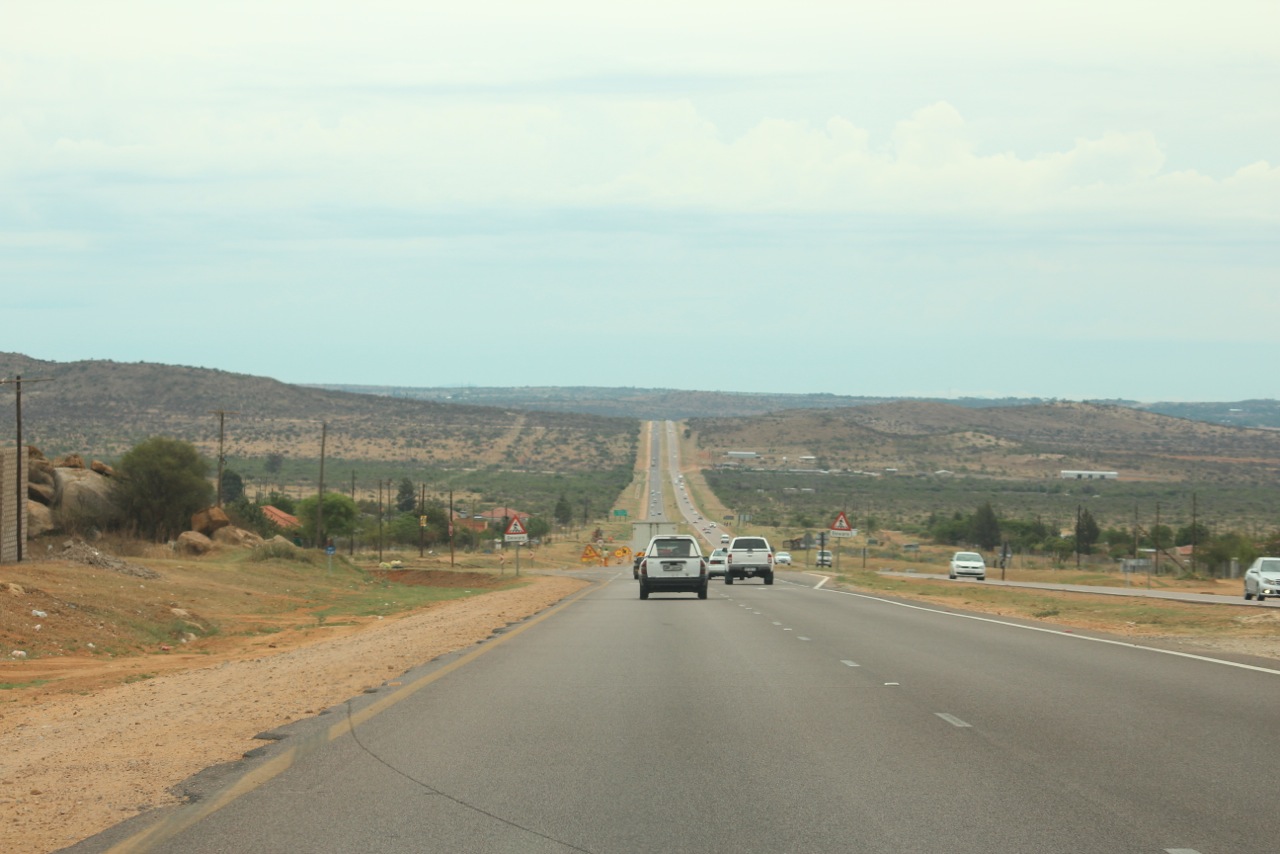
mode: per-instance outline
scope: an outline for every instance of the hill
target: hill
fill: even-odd
[[[787,409],[833,408],[883,402],[888,398],[847,396],[819,393],[751,393],[665,389],[590,387],[397,387],[358,385],[321,385],[322,388],[410,399],[509,407],[540,411],[573,412],[648,420],[675,420],[703,416],[747,416]]]
[[[544,412],[353,393],[283,383],[272,379],[203,368],[97,360],[59,363],[0,353],[0,375],[48,380],[24,385],[22,395],[24,440],[51,455],[75,452],[109,461],[150,435],[164,435],[188,441],[212,458],[217,456],[220,418],[225,418],[225,452],[229,458],[260,458],[275,453],[294,459],[318,459],[323,422],[329,458],[351,461],[408,461],[445,468],[495,467],[543,471],[596,471],[631,466],[639,428],[634,420],[571,412]]]
[[[689,420],[705,466],[730,464],[729,451],[754,452],[760,456],[749,464],[757,467],[882,472],[888,468],[904,474],[947,472],[1002,477],[1033,478],[1058,477],[1061,470],[1121,471],[1130,480],[1273,483],[1280,474],[1280,432],[1203,423],[1123,406],[1082,403],[1059,403],[979,409],[924,401],[901,401],[831,410],[791,410],[746,418],[701,418]]]

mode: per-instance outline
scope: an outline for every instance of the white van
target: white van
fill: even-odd
[[[721,545],[727,546],[730,542],[730,535],[722,533],[720,540]]]

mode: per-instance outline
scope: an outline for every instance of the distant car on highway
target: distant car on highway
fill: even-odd
[[[971,577],[981,580],[985,580],[986,568],[984,559],[981,554],[973,552],[956,552],[953,556],[950,563],[949,578],[954,580],[960,576]]]
[[[790,553],[785,551],[780,551],[775,553],[775,565],[792,565],[792,557]]]
[[[1250,600],[1256,597],[1259,602],[1263,602],[1269,596],[1280,596],[1280,557],[1260,557],[1253,562],[1244,575],[1244,599]]]
[[[723,577],[726,573],[726,559],[727,551],[723,548],[717,548],[711,552],[707,559],[708,567],[708,577]]]
[[[815,563],[817,567],[831,567],[833,564],[833,553],[829,550],[819,550],[816,555]]]

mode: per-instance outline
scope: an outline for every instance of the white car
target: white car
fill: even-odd
[[[985,580],[986,568],[984,559],[981,554],[974,552],[956,552],[953,556],[950,563],[949,578],[954,580],[960,576],[972,577],[978,580]]]
[[[1244,575],[1244,599],[1250,600],[1256,597],[1259,602],[1265,601],[1267,596],[1280,596],[1280,557],[1260,557],[1253,562]]]
[[[784,551],[776,552],[774,560],[775,565],[792,565],[792,558],[789,552]]]

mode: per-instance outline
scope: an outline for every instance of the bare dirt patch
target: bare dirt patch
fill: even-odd
[[[95,656],[78,630],[107,630],[105,621],[69,619],[85,609],[83,582],[95,580],[126,596],[125,605],[148,606],[148,582],[115,573],[93,579],[83,564],[44,564],[46,592],[28,583],[19,597],[0,579],[0,605],[9,622],[31,632],[31,611],[62,608],[54,624],[63,633],[63,654],[0,663],[0,727],[0,835],[9,854],[32,854],[60,849],[148,809],[178,802],[170,789],[205,767],[237,759],[261,744],[254,735],[312,715],[443,654],[483,641],[501,628],[547,608],[584,587],[587,582],[557,575],[498,578],[491,574],[404,569],[391,572],[398,583],[456,587],[489,593],[429,604],[410,613],[346,618],[335,624],[298,623],[307,605],[301,592],[281,593],[282,602],[267,603],[251,619],[272,631],[215,635],[199,640],[199,651],[160,650],[171,644],[155,643],[149,654]],[[227,619],[225,593],[203,597],[189,584],[184,589],[193,600],[209,599],[210,621]],[[174,589],[164,589],[159,598],[173,597]]]

